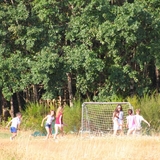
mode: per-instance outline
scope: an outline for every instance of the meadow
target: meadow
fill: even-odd
[[[136,137],[132,136],[126,137],[128,136],[116,136],[109,135],[102,137],[94,137],[82,136],[74,134],[68,134],[63,137],[59,137],[55,142],[51,137],[49,140],[44,140],[45,136],[37,136],[35,137],[31,136],[32,132],[30,131],[19,131],[18,135],[15,140],[11,141],[9,140],[10,134],[9,129],[5,130],[0,128],[0,160],[156,160],[160,159],[160,135],[148,136],[138,136]]]

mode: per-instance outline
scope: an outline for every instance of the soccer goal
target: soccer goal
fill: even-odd
[[[129,109],[133,109],[132,105],[128,102],[84,102],[82,105],[81,125],[81,131],[80,129],[81,134],[86,133],[97,135],[104,135],[112,132],[113,130],[113,123],[112,119],[113,113],[118,104],[121,104],[123,109],[124,115],[124,124],[126,124],[126,118],[128,110]]]

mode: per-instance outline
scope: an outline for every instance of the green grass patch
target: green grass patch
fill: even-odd
[[[9,138],[11,134],[9,132],[7,133],[0,132],[0,138]]]

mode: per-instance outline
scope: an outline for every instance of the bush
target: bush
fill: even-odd
[[[160,124],[159,126],[160,120],[160,95],[156,96],[152,95],[153,96],[145,96],[145,97],[141,99],[140,106],[141,111],[144,117],[151,125],[151,129],[157,131],[155,132],[160,131]]]
[[[39,131],[43,133],[45,132],[45,128],[43,127],[41,127],[41,123],[43,118],[49,113],[50,109],[49,107],[45,107],[45,106],[38,104],[30,103],[26,105],[26,109],[25,110],[22,114],[23,115],[22,118],[22,125],[21,123],[22,128],[26,130],[27,129],[35,131]]]
[[[76,102],[75,101],[73,107],[65,106],[64,109],[64,123],[68,125],[63,129],[67,132],[73,131],[71,132],[78,132],[80,128],[81,122],[81,102],[79,101]]]

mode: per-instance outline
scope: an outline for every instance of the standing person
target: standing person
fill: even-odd
[[[56,139],[58,134],[58,131],[59,129],[63,137],[63,110],[62,106],[59,106],[56,112],[56,117],[55,126],[55,130],[54,139]]]
[[[147,125],[148,123],[149,128],[150,126],[150,125],[148,121],[143,118],[144,117],[140,115],[140,109],[136,109],[135,122],[136,122],[135,133],[136,134],[138,134],[139,135],[141,131],[142,127],[141,126],[141,122],[144,121]]]
[[[55,113],[55,111],[51,110],[49,115],[48,115],[44,118],[43,119],[41,125],[42,127],[45,120],[46,120],[45,128],[47,132],[46,140],[47,138],[48,140],[49,136],[52,136],[52,123],[55,118],[54,119]]]
[[[10,140],[13,140],[17,135],[17,130],[20,129],[21,118],[22,116],[20,112],[18,112],[17,114],[16,112],[16,117],[15,117],[7,124],[6,128],[9,128],[7,127],[11,124],[10,130],[12,134],[12,137],[11,135]]]
[[[131,113],[133,113],[132,109],[128,109],[128,116],[126,117],[127,121],[126,127],[128,128],[127,135],[129,135],[133,134],[133,133],[135,130],[135,116]]]
[[[117,132],[119,128],[119,121],[118,123],[119,115],[119,111],[117,110],[115,110],[113,114],[113,131],[114,129],[113,135],[117,135]]]
[[[113,113],[113,119],[114,117],[115,110],[116,111],[120,112],[119,113],[118,121],[119,125],[118,130],[119,134],[121,134],[122,136],[123,132],[123,125],[124,113],[122,107],[122,105],[120,104],[118,104],[117,107],[116,107],[114,112]]]
[[[117,109],[119,112],[119,119],[118,117],[119,128],[118,129],[120,134],[122,135],[123,133],[123,125],[124,113],[122,107],[122,105],[120,104],[117,105]]]

